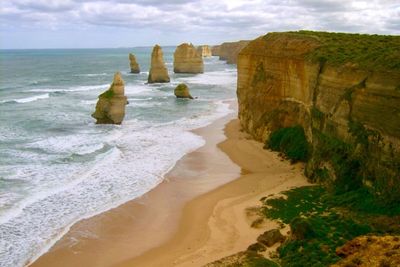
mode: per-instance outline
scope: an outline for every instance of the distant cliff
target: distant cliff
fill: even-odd
[[[377,195],[393,198],[400,197],[400,37],[371,35],[329,33],[301,31],[284,33],[270,33],[251,42],[238,55],[238,86],[239,116],[243,128],[260,141],[267,141],[271,133],[281,128],[302,126],[311,147],[305,175],[316,181],[341,183],[345,190],[360,183],[372,188]]]
[[[221,60],[225,60],[228,64],[236,64],[239,52],[251,41],[242,40],[241,41],[235,42],[227,42],[220,44],[222,45],[213,46],[212,49],[212,55],[215,56],[219,56],[220,61]]]

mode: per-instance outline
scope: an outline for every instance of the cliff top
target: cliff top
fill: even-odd
[[[295,32],[269,33],[262,38],[266,39],[278,35],[282,36],[293,37],[297,39],[307,39],[318,43],[317,47],[306,54],[309,59],[321,62],[326,62],[332,65],[342,65],[351,64],[361,69],[368,70],[400,71],[400,36],[388,35],[375,35],[361,34],[339,33],[327,32],[305,31],[299,31]]]

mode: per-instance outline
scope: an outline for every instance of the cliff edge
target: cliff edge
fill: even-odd
[[[274,131],[283,128],[301,126],[310,145],[310,150],[305,173],[311,180],[337,184],[346,190],[365,184],[378,196],[383,196],[391,200],[399,199],[400,191],[400,36],[365,35],[301,31],[300,32],[270,33],[250,42],[238,55],[238,86],[239,116],[243,129],[251,134],[255,139],[265,142]]]

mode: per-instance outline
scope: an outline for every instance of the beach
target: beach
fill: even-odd
[[[274,153],[263,149],[263,144],[253,140],[240,130],[240,126],[235,114],[231,114],[205,127],[192,131],[205,139],[206,144],[197,150],[184,156],[166,176],[164,181],[155,188],[141,197],[111,210],[77,223],[46,253],[30,266],[201,266],[207,263],[246,249],[251,244],[255,242],[257,236],[266,230],[278,226],[273,222],[266,222],[262,228],[250,228],[252,221],[246,214],[246,209],[259,205],[259,199],[264,196],[275,194],[287,189],[307,184],[301,165],[292,165]]]

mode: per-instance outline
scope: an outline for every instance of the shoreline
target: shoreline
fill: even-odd
[[[190,131],[205,139],[205,145],[185,155],[167,172],[163,181],[154,188],[140,197],[129,201],[117,207],[79,221],[73,224],[69,229],[51,248],[31,262],[26,266],[110,266],[117,263],[116,260],[132,258],[132,248],[138,255],[146,250],[159,245],[170,237],[177,230],[180,213],[184,204],[196,196],[211,190],[238,177],[240,170],[237,166],[230,162],[227,156],[217,148],[217,144],[225,139],[223,131],[225,124],[236,116],[235,102],[229,101],[231,107],[234,111],[204,127],[198,128]],[[142,239],[147,235],[139,229],[147,226],[148,233],[153,228],[159,228],[158,237],[148,241],[145,245],[142,241],[140,246],[130,246],[127,242],[135,242],[140,235]],[[213,162],[225,162],[225,167],[232,170],[225,172],[223,176],[213,171]],[[207,179],[197,179],[199,171],[206,172]],[[120,226],[120,234],[115,235],[112,223]],[[118,242],[118,246],[109,246],[110,242]],[[93,257],[102,259],[93,263]],[[171,203],[165,203],[164,198],[168,198]],[[212,158],[208,158],[208,154],[214,154]],[[59,257],[64,258],[61,262]]]
[[[155,188],[139,198],[128,202],[118,207],[77,223],[47,252],[40,257],[29,266],[174,266],[199,266],[246,249],[265,230],[276,226],[275,222],[267,222],[263,228],[255,229],[250,227],[251,222],[244,213],[245,209],[258,204],[260,198],[269,194],[278,193],[289,188],[308,184],[302,173],[302,166],[292,165],[280,158],[277,154],[263,149],[261,143],[251,140],[246,134],[239,132],[239,124],[233,113],[206,126],[193,131],[207,140],[204,146],[184,156],[166,176],[164,181]],[[221,222],[230,225],[221,227]],[[273,180],[265,179],[265,175]],[[233,231],[226,231],[224,227]]]
[[[261,226],[256,228],[251,227],[252,222],[257,219],[246,213],[252,208],[260,206],[259,199],[271,194],[276,194],[292,188],[309,185],[303,174],[303,164],[291,165],[288,161],[284,160],[276,153],[263,149],[263,144],[253,140],[246,134],[241,132],[238,118],[227,123],[224,132],[227,138],[222,142],[218,144],[219,149],[228,155],[231,161],[241,167],[242,171],[238,178],[190,201],[185,206],[178,230],[169,241],[143,254],[114,266],[119,267],[148,266],[201,266],[230,255],[246,250],[248,246],[256,242],[257,237],[265,231],[278,227],[278,223],[270,220],[265,220]]]

